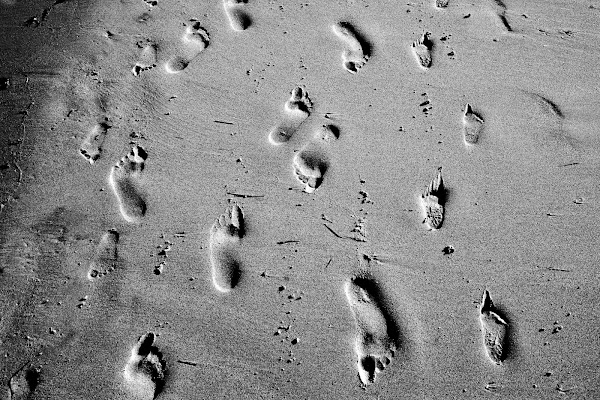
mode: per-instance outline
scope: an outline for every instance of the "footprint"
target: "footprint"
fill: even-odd
[[[107,135],[107,132],[110,127],[109,123],[103,122],[94,125],[81,145],[80,149],[80,153],[89,163],[93,165],[99,158],[101,154],[103,145]]]
[[[178,73],[184,70],[192,60],[196,58],[209,44],[210,39],[207,31],[201,27],[199,22],[192,20],[193,24],[187,26],[185,32],[181,38],[182,45],[180,46],[179,54],[169,59],[165,64],[165,69],[167,73],[172,74]]]
[[[465,107],[463,118],[463,129],[464,141],[467,146],[473,145],[477,143],[480,135],[483,130],[484,124],[484,120],[473,111],[471,106],[468,102]]]
[[[231,27],[235,31],[242,31],[246,29],[251,26],[252,22],[251,18],[244,10],[244,6],[247,2],[247,0],[223,0],[223,5],[228,19]]]
[[[164,385],[165,379],[166,365],[162,355],[154,345],[155,337],[155,333],[149,332],[140,337],[136,345],[131,349],[131,356],[127,362],[123,372],[125,381],[130,391],[139,399],[154,399],[161,391]]]
[[[345,284],[345,293],[356,324],[356,336],[354,348],[357,358],[358,375],[364,386],[375,382],[377,374],[381,372],[390,364],[396,350],[396,339],[392,333],[388,318],[384,313],[378,301],[378,291],[375,283],[368,278],[356,277]]]
[[[355,73],[366,64],[370,56],[370,45],[360,36],[352,25],[346,22],[342,22],[332,25],[332,30],[335,35],[344,42],[347,48],[342,52],[342,65],[349,73]]]
[[[127,222],[136,222],[145,215],[146,209],[146,203],[139,189],[139,183],[140,175],[144,167],[147,154],[141,146],[134,145],[130,153],[121,159],[111,170],[109,177],[109,182],[116,196],[121,214]]]
[[[449,0],[436,0],[436,4],[435,4],[437,8],[446,8],[448,6]]]
[[[223,214],[216,220],[210,230],[209,239],[209,247],[212,278],[215,289],[221,292],[228,292],[236,286],[239,281],[240,273],[237,251],[241,239],[244,235],[244,223],[242,210],[239,206],[234,204]]]
[[[290,140],[290,139],[300,126],[308,117],[312,109],[312,104],[304,86],[297,86],[291,91],[291,96],[284,106],[284,110],[286,115],[281,123],[272,129],[268,137],[270,143],[274,145],[280,145]]]
[[[23,400],[31,398],[33,393],[39,384],[40,376],[40,368],[34,368],[27,363],[10,377],[9,386],[10,395],[8,398],[12,400]]]
[[[329,163],[327,160],[326,152],[323,146],[320,142],[327,144],[335,140],[339,137],[339,131],[336,126],[328,125],[323,125],[321,128],[317,129],[313,136],[313,140],[303,147],[294,157],[292,163],[295,175],[299,181],[305,185],[304,191],[307,193],[314,193],[316,189],[320,186],[329,167]]]
[[[425,32],[417,41],[413,42],[412,47],[413,54],[414,54],[420,67],[424,69],[430,68],[432,61],[432,53],[433,43],[430,38],[430,32]]]
[[[431,181],[426,191],[421,197],[421,201],[425,218],[423,222],[427,224],[428,228],[431,230],[439,229],[442,225],[444,217],[444,206],[446,194],[442,177],[442,167],[439,167],[436,177]]]
[[[508,327],[508,323],[496,312],[487,288],[484,292],[480,308],[480,314],[479,318],[483,335],[483,342],[486,353],[489,359],[495,364],[500,365],[505,357],[505,344]]]
[[[117,231],[113,230],[109,230],[108,232],[104,233],[96,249],[96,254],[90,265],[88,273],[88,279],[93,280],[99,277],[107,274],[115,269],[116,267],[118,255],[117,250],[117,245],[119,241],[119,235]]]
[[[157,45],[154,43],[138,43],[138,47],[141,49],[139,53],[138,60],[132,69],[132,74],[135,76],[139,76],[142,71],[146,71],[151,69],[155,67],[157,62]]]
[[[506,14],[507,8],[504,2],[500,0],[490,0],[489,2],[491,9],[492,13],[495,14],[496,20],[497,25],[505,31],[508,32],[512,32],[513,30],[507,19]]]

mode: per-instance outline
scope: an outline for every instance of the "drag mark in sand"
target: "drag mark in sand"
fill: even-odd
[[[102,147],[106,138],[108,129],[111,128],[109,124],[105,122],[95,124],[86,137],[82,143],[80,147],[80,153],[89,163],[93,165],[100,157],[102,151]]]
[[[228,292],[236,286],[239,281],[240,273],[237,251],[241,239],[244,235],[244,222],[243,213],[241,209],[238,205],[234,204],[214,222],[209,233],[209,252],[211,268],[212,281],[215,289],[221,292]]]
[[[273,145],[280,145],[290,140],[291,138],[301,125],[308,117],[312,109],[312,104],[310,99],[304,86],[297,86],[291,91],[291,95],[284,105],[284,109],[285,115],[280,123],[270,131],[268,138],[270,143]]]
[[[252,20],[248,13],[244,10],[247,0],[223,0],[223,6],[230,25],[231,29],[238,32],[245,30],[252,25]]]
[[[430,32],[426,32],[417,40],[412,43],[412,51],[420,67],[426,70],[430,68],[432,63],[432,53],[433,43],[430,38]]]
[[[490,295],[487,289],[484,292],[480,308],[480,312],[479,319],[483,336],[483,345],[488,359],[495,364],[500,365],[505,357],[505,345],[508,327],[508,323],[499,315],[495,309]]]
[[[116,197],[121,215],[128,222],[136,222],[145,215],[146,209],[146,203],[141,193],[139,186],[140,175],[143,170],[147,154],[141,146],[134,145],[130,153],[121,159],[111,170],[109,177],[109,183]]]
[[[192,25],[188,25],[184,33],[181,38],[182,43],[179,50],[179,53],[168,60],[165,65],[165,69],[167,73],[172,74],[178,73],[186,69],[190,62],[198,56],[209,44],[210,40],[208,32],[200,26],[200,23],[196,21],[192,21]]]
[[[357,73],[367,62],[370,56],[370,46],[351,24],[346,22],[339,22],[339,23],[332,25],[332,32],[345,44],[346,48],[342,53],[342,65],[345,70],[351,73]]]
[[[349,306],[355,320],[356,328],[356,336],[354,346],[354,350],[357,357],[357,365],[359,378],[363,385],[369,385],[375,382],[377,374],[381,372],[390,364],[396,350],[397,339],[393,333],[388,318],[381,307],[376,284],[370,279],[362,277],[355,277],[346,283],[344,289]]]
[[[139,399],[150,400],[155,398],[161,392],[165,382],[166,363],[163,359],[162,353],[154,346],[155,334],[150,331],[140,337],[138,341],[131,351],[131,355],[125,366],[123,373],[126,385],[135,397]]]
[[[339,137],[339,130],[334,125],[323,125],[321,128],[317,129],[313,136],[313,140],[303,147],[294,157],[292,162],[295,176],[299,181],[305,185],[304,191],[308,193],[314,193],[316,189],[320,186],[329,167],[329,163],[325,146],[334,141]]]
[[[96,249],[96,254],[90,265],[88,273],[88,279],[93,280],[109,273],[115,269],[116,267],[118,256],[117,247],[119,240],[119,233],[114,230],[109,230],[103,234],[99,244]]]
[[[436,176],[429,184],[427,189],[421,196],[421,203],[424,215],[424,222],[430,230],[434,230],[439,229],[442,225],[444,217],[444,206],[446,198],[446,192],[442,177],[442,167],[439,167]]]
[[[471,105],[467,102],[464,112],[462,120],[463,128],[463,135],[464,141],[466,146],[471,146],[477,143],[482,132],[484,127],[484,120],[478,115],[473,111]]]

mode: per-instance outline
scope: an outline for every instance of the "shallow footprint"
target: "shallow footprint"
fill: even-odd
[[[449,0],[436,0],[436,2],[435,6],[438,8],[447,8],[448,6]]]
[[[473,112],[471,105],[467,102],[464,112],[462,121],[463,125],[463,133],[464,141],[467,146],[473,145],[477,143],[481,134],[483,130],[484,124],[484,120],[479,116]]]
[[[383,371],[390,363],[396,350],[396,341],[391,331],[388,320],[378,303],[376,286],[374,282],[366,278],[356,277],[345,284],[345,293],[356,324],[356,336],[354,350],[356,354],[359,378],[365,386],[375,382],[377,374]]]
[[[430,39],[430,32],[425,32],[417,41],[413,42],[412,46],[412,50],[415,57],[418,63],[421,68],[426,69],[430,68],[432,61],[432,53],[433,43]]]
[[[173,74],[178,73],[186,69],[190,62],[194,59],[209,45],[210,39],[207,31],[201,27],[199,22],[195,21],[192,25],[186,27],[186,29],[181,39],[182,45],[179,51],[179,54],[171,58],[166,62],[165,67],[166,72]]]
[[[480,314],[479,318],[483,336],[483,343],[487,357],[495,364],[500,365],[505,357],[505,344],[507,333],[508,323],[496,312],[488,290],[485,290],[483,296],[480,308]]]
[[[90,164],[94,164],[100,157],[102,151],[102,147],[106,138],[108,129],[111,128],[109,124],[105,122],[94,124],[94,126],[80,146],[80,153]]]
[[[235,31],[242,31],[247,29],[252,23],[250,16],[244,11],[244,6],[247,2],[247,0],[223,0],[223,5],[228,19],[231,27]]]
[[[308,193],[314,193],[316,189],[320,186],[329,167],[325,150],[319,142],[329,143],[335,140],[339,137],[339,131],[336,126],[329,125],[325,125],[315,131],[313,141],[304,146],[294,157],[292,163],[294,169],[294,173],[298,180],[305,185],[304,191]]]
[[[285,116],[282,122],[271,130],[268,137],[269,141],[272,145],[280,145],[290,140],[291,138],[301,125],[308,117],[312,109],[312,103],[308,96],[308,95],[304,86],[297,86],[292,91],[289,99],[284,106]]]
[[[424,215],[424,222],[428,227],[431,230],[439,229],[442,225],[444,216],[445,190],[442,177],[442,167],[439,167],[436,177],[430,182],[426,191],[421,197],[421,201]]]
[[[335,35],[344,42],[347,47],[342,54],[342,65],[348,72],[355,73],[366,64],[370,56],[369,44],[358,34],[352,25],[346,22],[341,22],[336,24],[332,25],[332,30]]]
[[[139,76],[141,72],[149,70],[155,67],[157,62],[157,44],[147,42],[142,44],[137,44],[140,48],[138,58],[138,60],[134,66],[131,71],[134,76]]]
[[[221,292],[228,292],[236,286],[239,280],[240,274],[240,268],[238,260],[237,251],[241,239],[244,235],[244,226],[243,213],[240,207],[234,204],[223,214],[215,221],[210,230],[209,239],[209,247],[211,270],[213,284],[216,289]]]
[[[104,233],[96,249],[96,254],[90,265],[88,273],[88,279],[93,280],[99,277],[107,274],[116,268],[117,260],[118,256],[117,247],[119,239],[119,235],[117,231],[113,230]]]
[[[130,357],[126,364],[123,372],[125,381],[128,388],[137,399],[154,399],[161,391],[164,385],[165,380],[166,364],[163,359],[162,355],[154,345],[155,337],[155,333],[149,332],[140,337],[136,345],[132,348]]]
[[[146,203],[138,187],[138,183],[147,155],[144,149],[140,146],[135,145],[127,156],[123,157],[111,170],[109,177],[109,182],[117,199],[121,215],[128,222],[136,222],[145,215],[146,209]]]
[[[10,394],[8,398],[11,400],[23,400],[31,398],[40,381],[40,368],[34,368],[27,363],[16,372],[12,376],[9,381],[9,392]]]

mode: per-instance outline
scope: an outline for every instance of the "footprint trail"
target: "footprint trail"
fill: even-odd
[[[495,364],[500,365],[505,357],[505,345],[508,327],[508,324],[496,311],[487,288],[484,292],[480,308],[480,314],[479,318],[483,336],[483,345],[488,359]]]
[[[112,188],[118,203],[119,209],[122,216],[127,222],[136,222],[145,215],[146,209],[146,203],[141,193],[139,186],[140,177],[143,170],[147,154],[141,146],[134,145],[130,153],[121,159],[111,170],[109,177],[109,183]]]
[[[116,268],[118,256],[117,247],[119,240],[119,233],[114,230],[109,230],[108,232],[104,233],[96,249],[96,254],[90,265],[88,273],[88,279],[93,280],[109,273]]]
[[[441,228],[444,218],[445,189],[442,177],[442,167],[439,167],[436,177],[430,182],[426,191],[421,197],[421,202],[424,215],[424,222],[430,230],[435,230]]]
[[[223,4],[227,18],[228,18],[231,28],[235,31],[239,32],[245,30],[252,25],[252,20],[248,13],[244,10],[247,0],[223,0]]]
[[[370,56],[370,45],[360,36],[352,25],[346,22],[342,22],[332,25],[332,32],[346,45],[346,49],[342,53],[342,65],[345,70],[351,73],[357,73],[367,62]]]
[[[172,57],[166,62],[165,67],[166,72],[170,74],[175,74],[185,70],[192,60],[193,60],[209,45],[210,39],[207,31],[201,27],[199,22],[193,21],[193,25],[188,25],[181,39],[181,45],[179,50],[179,54]]]
[[[312,108],[312,103],[304,86],[297,86],[292,91],[290,97],[284,106],[284,111],[285,115],[282,122],[280,123],[271,130],[268,136],[269,142],[273,145],[280,145],[290,140],[303,122],[307,119],[311,112]]]
[[[313,140],[303,147],[294,157],[292,163],[295,176],[304,186],[305,193],[314,193],[320,186],[326,173],[329,168],[329,163],[324,146],[336,140],[339,136],[339,130],[334,125],[325,125],[314,132]]]
[[[237,249],[244,234],[244,224],[243,213],[241,209],[238,205],[232,205],[228,210],[217,219],[212,226],[209,233],[209,249],[212,279],[215,289],[221,292],[228,292],[236,286],[239,280],[240,274],[240,267],[238,259]]]
[[[471,105],[467,102],[464,112],[462,120],[463,126],[463,133],[464,141],[467,146],[471,146],[477,143],[482,132],[484,127],[484,120],[479,116],[473,112]]]
[[[426,70],[430,68],[432,63],[432,53],[433,43],[430,38],[430,32],[425,32],[417,41],[413,42],[412,47],[412,51],[420,67]]]
[[[131,355],[124,368],[123,374],[127,387],[137,399],[153,399],[162,391],[165,381],[166,364],[162,355],[154,345],[155,337],[155,333],[149,332],[140,337],[136,345],[131,349]]]

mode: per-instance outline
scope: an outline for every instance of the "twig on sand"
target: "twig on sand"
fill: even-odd
[[[332,258],[330,258],[325,267],[326,270],[332,262]]]
[[[227,194],[235,197],[248,198],[261,198],[266,196],[264,195],[257,195],[238,193],[230,192],[226,192]]]
[[[337,237],[342,239],[345,238],[341,236],[337,233],[331,228],[326,224],[324,223],[322,224],[333,234]]]
[[[559,165],[559,167],[564,167],[577,165],[580,163],[578,162],[571,162],[573,163],[562,164],[564,165]]]
[[[214,120],[215,123],[218,123],[230,125],[234,125],[234,123],[228,122],[226,121]]]
[[[284,241],[279,241],[275,243],[279,245],[290,243],[298,243],[301,241],[297,240],[286,240]]]
[[[194,366],[197,366],[198,364],[199,363],[185,360],[177,360],[178,363]]]
[[[562,269],[551,267],[546,267],[547,270],[562,272],[571,272],[570,270]]]

